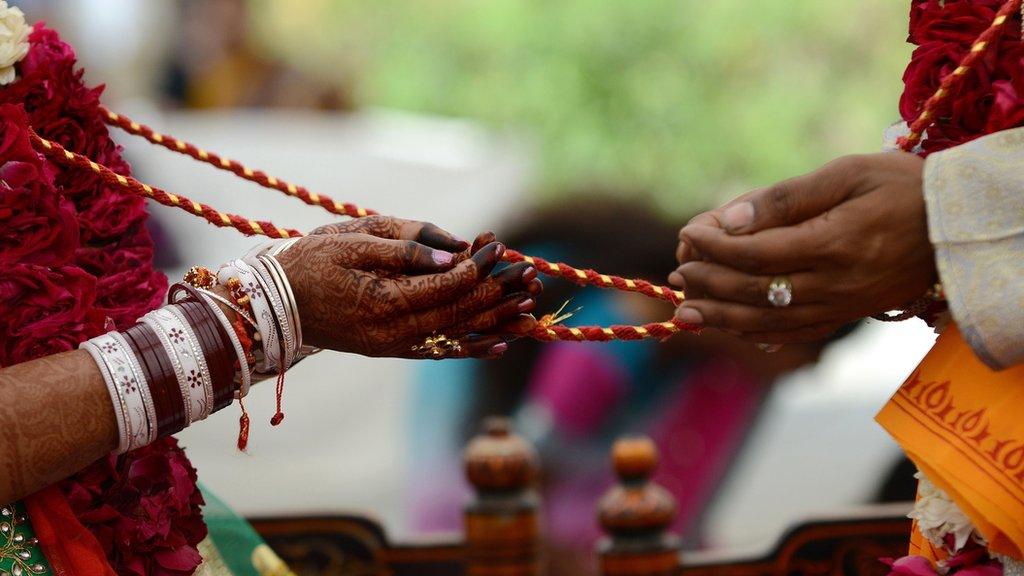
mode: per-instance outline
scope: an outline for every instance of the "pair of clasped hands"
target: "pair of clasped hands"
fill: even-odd
[[[720,329],[750,341],[770,345],[817,341],[857,319],[901,308],[924,295],[936,280],[935,254],[929,240],[922,174],[924,160],[905,151],[841,157],[810,173],[748,193],[715,210],[700,214],[681,229],[677,251],[678,268],[668,276],[670,283],[684,290],[686,298],[676,312],[676,318],[685,323]],[[791,302],[768,300],[770,285],[789,287]]]
[[[936,279],[934,256],[928,237],[922,185],[923,160],[911,154],[894,152],[840,158],[813,172],[747,194],[693,219],[680,232],[677,256],[680,265],[668,278],[687,295],[675,316],[685,323],[724,330],[755,343],[780,344],[820,340],[850,321],[900,307],[924,294]],[[509,342],[532,331],[537,321],[531,313],[543,288],[535,268],[523,262],[493,272],[506,249],[488,232],[469,243],[431,224],[376,216],[321,227],[278,257],[296,294],[306,344],[365,355],[423,358],[423,344],[440,335],[458,344],[442,357],[498,358],[507,350]],[[786,307],[774,307],[767,298],[770,284],[780,276],[789,280],[793,301]]]

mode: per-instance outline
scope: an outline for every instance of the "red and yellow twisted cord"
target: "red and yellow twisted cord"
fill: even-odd
[[[338,202],[326,195],[310,191],[306,188],[269,175],[263,172],[199,147],[170,135],[157,132],[150,127],[103,108],[104,117],[108,123],[134,135],[140,136],[169,150],[186,155],[196,160],[233,173],[244,179],[298,198],[310,205],[318,206],[334,214],[356,218],[377,214],[377,212],[349,203]],[[639,293],[676,304],[683,300],[683,292],[638,279],[629,279],[600,273],[593,270],[576,268],[566,263],[553,263],[540,258],[528,256],[509,249],[504,258],[508,262],[528,262],[536,267],[540,273],[553,277],[558,277],[577,284],[595,286]]]
[[[30,132],[30,138],[34,147],[49,158],[60,163],[90,170],[98,175],[102,180],[111,185],[120,187],[140,196],[152,199],[163,205],[178,208],[202,218],[219,227],[232,227],[247,235],[262,235],[274,238],[289,238],[303,235],[298,230],[280,228],[270,222],[253,220],[237,215],[218,211],[210,206],[138,181],[130,176],[122,175],[84,156],[65,149],[60,144],[42,138],[34,132]]]
[[[246,235],[262,235],[274,238],[286,238],[302,236],[298,230],[279,228],[271,222],[251,220],[238,215],[218,211],[210,206],[138,181],[130,176],[122,175],[80,154],[67,150],[57,143],[45,139],[32,132],[30,137],[35,148],[54,161],[92,171],[108,184],[119,187],[139,196],[150,198],[164,205],[181,209],[198,216],[219,227],[232,227]],[[673,320],[637,326],[592,326],[570,327],[540,322],[530,336],[541,341],[567,340],[576,341],[640,340],[650,338],[664,339],[682,330],[695,331],[700,328]],[[677,303],[683,300],[683,293],[642,280],[607,275],[588,269],[579,269],[563,263],[552,263],[540,258],[524,255],[513,250],[507,250],[504,259],[510,262],[528,261],[541,272],[583,285],[592,285],[636,292]],[[374,213],[349,204],[337,203],[325,196],[318,195],[302,188],[304,200],[332,211],[343,210],[347,216],[351,210],[359,217]],[[273,180],[286,188],[293,186],[259,172],[266,187]],[[227,160],[243,173],[255,176],[258,172]],[[183,147],[173,144],[175,149],[201,151],[190,144]],[[160,140],[180,142],[149,131]],[[217,158],[221,157],[206,153],[206,158]],[[131,125],[142,126],[129,121]]]
[[[129,133],[143,137],[150,142],[161,146],[169,150],[189,156],[197,160],[214,166],[219,169],[229,171],[244,179],[297,198],[310,205],[319,206],[334,214],[349,216],[355,218],[378,214],[350,203],[338,202],[324,195],[318,194],[300,186],[269,175],[260,170],[252,169],[237,162],[169,135],[158,133],[148,126],[136,122],[101,106],[101,111],[106,122]]]

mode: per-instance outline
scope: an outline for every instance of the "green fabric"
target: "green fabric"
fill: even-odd
[[[41,550],[36,543],[34,532],[22,506],[16,503],[12,505],[0,506],[0,574],[4,575],[11,574],[15,576],[38,574],[52,574],[51,569]]]
[[[207,503],[204,508],[204,518],[209,530],[209,536],[220,553],[225,564],[235,576],[259,576],[252,562],[253,551],[264,543],[248,522],[237,515],[223,502],[203,486],[199,486]]]

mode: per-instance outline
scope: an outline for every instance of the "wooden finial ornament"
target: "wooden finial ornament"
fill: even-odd
[[[466,568],[468,576],[534,576],[540,574],[540,532],[538,512],[539,500],[533,489],[539,466],[536,452],[530,444],[512,431],[509,421],[503,418],[488,418],[484,425],[483,432],[469,443],[464,455],[466,476],[475,490],[475,497],[465,509]]]
[[[658,464],[658,451],[653,441],[646,437],[629,437],[618,440],[612,447],[612,464],[620,482],[604,495],[598,504],[598,515],[601,526],[608,535],[598,545],[601,574],[605,576],[666,576],[677,573],[680,563],[679,552],[681,547],[679,539],[667,531],[676,518],[677,508],[675,500],[665,489],[650,480]]]

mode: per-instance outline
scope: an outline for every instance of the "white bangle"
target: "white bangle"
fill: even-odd
[[[228,335],[234,349],[239,364],[240,388],[234,392],[235,399],[241,399],[246,397],[251,386],[252,380],[250,369],[245,353],[244,349],[234,328],[224,312],[205,291],[200,291],[207,304],[212,310],[224,328]]]
[[[146,419],[144,428],[145,432],[144,442],[131,448],[133,450],[153,443],[158,437],[158,420],[155,409],[155,405],[151,396],[149,385],[145,378],[145,374],[142,369],[138,359],[125,338],[120,332],[112,332],[107,334],[120,343],[129,366],[138,384],[137,391],[145,411]]]
[[[139,389],[146,384],[139,381],[127,357],[133,353],[114,337],[115,331],[94,338],[88,341],[99,355],[101,360],[96,363],[100,366],[108,385],[108,391],[113,389],[112,403],[121,405],[123,428],[119,425],[119,431],[124,430],[119,442],[118,455],[145,445],[149,432],[148,415]]]
[[[241,307],[213,291],[202,288],[195,288],[197,292],[209,297],[229,307],[243,319],[247,323],[255,329],[258,330],[258,326],[253,318],[244,310]]]
[[[283,267],[273,255],[266,255],[260,257],[274,277],[275,280],[282,295],[286,310],[293,329],[293,346],[296,351],[302,348],[302,339],[301,322],[299,314],[297,302],[293,291]]]
[[[124,397],[113,378],[108,365],[98,347],[92,341],[85,341],[80,344],[79,348],[87,351],[92,357],[101,372],[111,398],[118,429],[118,445],[115,454],[123,454],[128,450],[130,433],[128,429],[128,423],[126,419],[127,407]]]
[[[184,329],[187,343],[192,352],[195,363],[198,367],[197,371],[188,370],[187,377],[190,391],[194,394],[201,390],[204,400],[203,410],[198,414],[193,413],[194,421],[200,421],[205,419],[214,411],[215,401],[212,379],[198,336],[196,335],[184,314],[178,306],[169,305],[156,312],[167,312],[173,315],[179,323],[180,327]]]
[[[272,324],[278,332],[278,346],[273,348],[264,345],[264,353],[270,366],[281,371],[287,370],[294,358],[295,351],[293,336],[290,324],[288,320],[283,298],[265,264],[257,257],[246,261],[255,270],[255,276],[270,304],[270,309],[273,315]]]
[[[297,316],[295,308],[294,298],[280,267],[270,256],[259,256],[257,258],[267,274],[267,282],[272,285],[280,300],[281,306],[281,315],[279,325],[283,327],[285,339],[285,369],[290,368],[296,361],[301,343],[301,336],[296,325]]]

